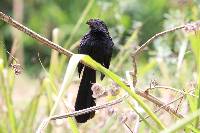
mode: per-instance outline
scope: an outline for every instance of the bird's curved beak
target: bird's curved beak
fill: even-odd
[[[88,24],[91,29],[94,28],[93,23],[91,20],[89,20],[86,22],[87,26]]]
[[[89,25],[91,24],[91,21],[89,20],[85,23]]]

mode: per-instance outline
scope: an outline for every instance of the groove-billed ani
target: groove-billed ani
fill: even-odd
[[[86,23],[90,26],[90,31],[83,37],[80,43],[80,48],[79,46],[78,53],[80,54],[84,54],[88,55],[95,60],[108,69],[110,64],[112,53],[112,48],[114,44],[111,37],[110,38],[109,33],[106,25],[102,20],[98,19],[91,19]],[[92,96],[93,93],[91,89],[92,84],[96,82],[96,71],[80,63],[78,65],[79,78],[83,67],[84,69],[83,74],[79,88],[77,98],[76,97],[75,109],[76,111],[94,106],[96,105],[95,100]],[[93,118],[95,114],[95,111],[87,113],[75,117],[75,118],[78,123],[83,123],[87,121],[89,119]],[[101,74],[101,79],[102,81],[105,75]]]

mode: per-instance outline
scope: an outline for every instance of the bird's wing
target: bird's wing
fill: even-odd
[[[104,60],[104,64],[107,69],[109,68],[112,55],[112,49],[114,48],[112,48],[114,44],[112,40],[111,41],[110,39],[109,44],[107,48]]]
[[[112,48],[114,44],[112,40],[113,39],[110,39],[107,44],[107,46],[105,51],[106,51],[104,55],[104,62],[103,63],[106,68],[109,69],[110,64],[112,55]],[[104,74],[101,74],[101,79],[102,81],[105,76]]]
[[[91,51],[91,45],[87,43],[89,43],[90,35],[88,34],[86,34],[82,39],[80,43],[80,48],[79,46],[78,53],[80,54],[84,54],[89,55],[89,54]],[[78,69],[79,77],[80,77],[81,72],[84,66],[82,63],[79,63],[78,65]]]

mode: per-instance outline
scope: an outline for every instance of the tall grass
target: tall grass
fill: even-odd
[[[27,104],[22,107],[15,107],[14,90],[14,84],[17,77],[12,69],[8,64],[8,60],[6,57],[6,52],[2,43],[0,50],[0,95],[2,107],[0,110],[0,132],[4,133],[9,132],[18,133],[35,132],[38,128],[44,119],[63,112],[67,113],[73,111],[66,102],[69,97],[68,93],[73,93],[73,100],[75,96],[74,92],[77,91],[77,82],[76,68],[79,61],[81,60],[98,71],[104,73],[107,77],[104,82],[97,81],[104,86],[110,88],[112,82],[107,79],[112,79],[120,88],[120,94],[113,98],[119,97],[124,93],[129,93],[129,98],[123,101],[126,101],[114,107],[118,109],[116,114],[109,116],[102,110],[97,113],[94,119],[90,120],[87,124],[79,125],[75,122],[74,118],[67,118],[67,121],[61,119],[61,124],[57,121],[48,121],[47,129],[42,127],[47,133],[56,132],[73,132],[75,133],[89,130],[102,132],[102,133],[114,131],[119,132],[125,132],[124,124],[119,122],[119,113],[129,111],[134,112],[136,116],[140,117],[141,121],[139,124],[139,131],[166,132],[186,131],[187,132],[199,132],[200,98],[200,62],[200,47],[198,44],[200,41],[198,37],[193,35],[188,38],[190,42],[192,51],[193,54],[189,56],[195,60],[195,68],[190,60],[183,59],[182,69],[195,69],[193,70],[184,71],[180,74],[191,75],[189,76],[196,75],[197,84],[195,87],[195,94],[199,98],[192,97],[186,92],[181,94],[186,94],[187,98],[182,99],[185,103],[189,103],[188,109],[183,116],[185,118],[175,118],[171,115],[168,117],[168,112],[160,111],[160,113],[154,113],[156,106],[153,104],[137,95],[134,90],[127,86],[122,80],[123,76],[119,76],[114,73],[124,72],[127,70],[132,70],[131,60],[130,59],[132,51],[131,46],[138,38],[138,30],[135,30],[127,39],[127,41],[113,59],[111,70],[106,69],[101,65],[93,60],[89,56],[74,54],[66,64],[63,56],[59,57],[56,51],[52,50],[49,69],[45,68],[40,61],[44,72],[43,76],[40,80],[33,97],[24,97],[24,100],[28,101]],[[138,75],[139,82],[136,86],[137,88],[142,89],[149,86],[150,80],[153,77],[156,77],[160,83],[169,83],[167,85],[186,86],[186,82],[189,82],[190,78],[177,78],[173,72],[178,70],[174,68],[172,73],[173,64],[168,63],[164,58],[153,56],[147,60],[150,62],[143,62],[146,57],[141,55],[141,60],[137,59],[138,65]],[[167,101],[179,95],[178,94],[170,92],[161,89],[159,90],[153,90],[148,93]],[[87,15],[89,9],[94,1],[91,0],[76,25],[67,43],[71,44],[75,33]],[[180,109],[176,112],[186,111],[184,109],[183,103],[171,104],[176,109]],[[57,43],[58,34],[56,29],[53,34],[53,41]],[[98,100],[104,103],[108,98]],[[63,67],[66,71],[65,74],[61,73]],[[145,119],[146,114],[151,117],[149,119]],[[129,124],[133,123],[134,120],[126,122]],[[182,92],[182,90],[174,89],[178,92]],[[139,106],[135,106],[134,102],[137,102]],[[156,74],[153,76],[151,72]],[[103,120],[104,124],[100,124]],[[123,66],[127,63],[126,67]],[[74,85],[71,88],[70,85]]]

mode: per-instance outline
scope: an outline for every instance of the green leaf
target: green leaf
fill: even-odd
[[[129,95],[138,102],[138,103],[147,113],[156,123],[159,127],[159,128],[163,129],[164,127],[163,123],[157,118],[157,117],[149,108],[140,98],[136,93],[131,90],[131,88],[124,84],[120,77],[115,74],[109,70],[104,67],[100,64],[95,61],[90,57],[88,56],[84,56],[84,58],[82,58],[82,61],[86,64],[90,66],[96,70],[100,71],[101,72],[112,79],[114,81],[127,92],[128,92]]]
[[[58,105],[62,96],[64,93],[66,88],[68,88],[72,80],[74,73],[76,69],[76,67],[79,62],[85,55],[77,55],[75,54],[70,58],[67,68],[64,78],[64,79],[62,83],[61,88],[59,91],[56,101],[52,109],[51,110],[49,117],[51,117],[55,112],[56,108]],[[72,119],[74,118],[69,117],[68,119],[67,117],[67,121],[69,122],[71,128],[74,133],[78,133],[78,129],[74,120]]]
[[[140,114],[134,106],[127,100],[126,101],[131,108],[136,112],[146,125],[151,128],[153,132],[158,132],[158,130],[151,125],[151,124],[146,121],[146,119],[141,115],[143,114]]]
[[[196,92],[195,93],[199,95],[199,97],[196,103],[196,104],[195,108],[199,109],[200,107],[200,48],[199,41],[200,43],[200,38],[196,36],[190,36],[191,46],[195,59],[197,67],[198,77],[198,81],[196,89],[195,88]],[[197,117],[196,120],[196,127],[198,127],[199,123],[199,117]],[[198,35],[199,35],[198,31],[197,34]]]

